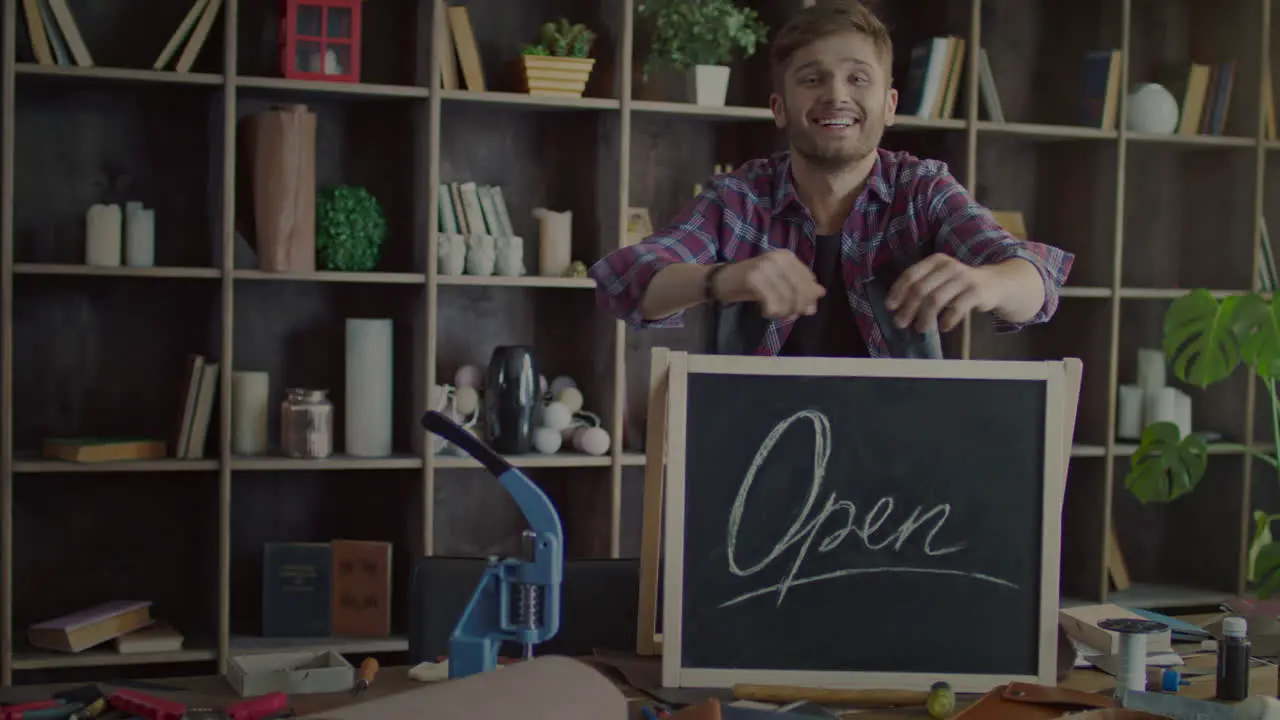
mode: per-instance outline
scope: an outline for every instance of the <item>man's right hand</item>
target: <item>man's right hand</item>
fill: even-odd
[[[802,315],[812,315],[816,312],[818,300],[827,292],[817,281],[810,269],[788,250],[774,250],[754,258],[732,264],[720,271],[714,279],[716,297],[723,303],[754,301],[760,303],[763,316],[772,319],[793,318]]]

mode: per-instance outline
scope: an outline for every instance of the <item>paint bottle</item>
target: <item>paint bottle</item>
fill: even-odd
[[[1223,637],[1218,646],[1217,663],[1217,698],[1224,701],[1240,701],[1247,698],[1249,690],[1249,662],[1251,651],[1251,644],[1247,636],[1247,621],[1241,617],[1232,616],[1224,619],[1222,626]]]

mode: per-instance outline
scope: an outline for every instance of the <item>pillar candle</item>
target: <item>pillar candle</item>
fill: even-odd
[[[125,216],[125,262],[129,267],[152,267],[155,263],[154,210],[144,208],[141,203],[129,202],[126,207]]]
[[[1138,350],[1137,361],[1137,384],[1145,391],[1149,391],[1164,387],[1166,383],[1165,378],[1165,361],[1163,353],[1160,349],[1143,348]]]
[[[264,453],[268,450],[269,373],[259,371],[234,371],[232,378],[232,452],[237,455],[256,455]]]
[[[348,454],[363,457],[377,457],[390,455],[392,451],[393,389],[393,323],[391,319],[347,319],[346,324],[346,363],[345,404],[342,410],[345,421],[345,449]]]
[[[1139,440],[1143,430],[1144,397],[1142,388],[1136,385],[1120,385],[1119,390],[1116,434],[1118,438],[1129,440]]]
[[[118,205],[94,204],[86,212],[85,264],[93,266],[112,267],[120,266],[122,261],[122,227],[123,223],[121,210]]]

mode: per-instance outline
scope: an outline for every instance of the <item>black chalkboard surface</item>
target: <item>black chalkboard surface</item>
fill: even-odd
[[[1013,678],[1053,682],[1057,594],[1059,521],[1065,453],[1063,363],[715,358],[672,353],[669,395],[664,598],[664,684],[718,686],[750,681],[916,688],[946,678],[959,688],[982,690]]]

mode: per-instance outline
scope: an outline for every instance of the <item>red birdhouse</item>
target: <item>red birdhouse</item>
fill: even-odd
[[[361,51],[361,0],[283,0],[281,26],[281,66],[284,77],[294,79],[359,82]]]

